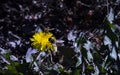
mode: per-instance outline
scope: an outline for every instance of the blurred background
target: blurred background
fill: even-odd
[[[120,66],[120,1],[118,0],[1,0],[0,3],[0,74],[3,75],[58,75],[106,75],[113,74],[117,75],[119,74]],[[54,55],[50,56],[53,60],[54,64],[48,62],[52,60],[50,60],[46,57],[41,58],[40,63],[45,66],[37,66],[37,70],[36,72],[34,67],[30,68],[29,66],[31,62],[27,62],[27,59],[30,59],[32,62],[31,58],[26,58],[30,56],[26,56],[29,50],[34,51],[34,47],[33,49],[31,45],[30,39],[35,33],[43,31],[47,30],[52,33],[53,33],[56,38],[58,43],[57,45],[58,52]],[[31,52],[31,53],[27,55],[32,55],[31,57],[35,58],[36,56],[33,55],[37,52]],[[41,63],[42,59],[45,61]],[[57,66],[57,68],[54,67]]]

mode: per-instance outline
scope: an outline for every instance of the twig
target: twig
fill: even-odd
[[[84,3],[80,1],[78,1],[78,4],[80,4],[87,7],[92,7],[92,6]]]
[[[22,39],[18,36],[14,34],[10,31],[8,33],[14,37],[20,40]]]

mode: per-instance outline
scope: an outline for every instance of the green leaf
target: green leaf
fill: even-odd
[[[115,25],[111,24],[107,19],[106,22],[109,26],[111,29],[116,29]]]
[[[23,73],[19,73],[19,75],[25,75]]]
[[[83,47],[82,46],[81,51],[82,57],[86,57],[87,59],[87,50]]]
[[[118,41],[118,38],[116,34],[114,34],[116,33],[111,30],[116,28],[113,26],[115,25],[113,25],[107,20],[104,22],[106,23],[105,28],[107,32],[106,31],[106,35],[112,40],[112,42]]]
[[[26,75],[28,75],[28,72],[33,72],[29,70],[31,69],[28,69],[29,64],[27,63],[19,64],[21,63],[15,63],[16,67],[15,65],[17,71]]]
[[[7,53],[3,55],[7,58],[5,59],[10,59],[10,53]]]
[[[102,68],[100,71],[100,73],[105,74],[107,72],[106,69]]]
[[[86,39],[84,37],[80,36],[77,41],[77,46],[80,44],[86,43]]]
[[[74,75],[80,75],[81,70],[79,69],[78,69],[74,71],[73,74]]]
[[[105,34],[111,39],[112,42],[118,41],[118,38],[116,34],[111,31],[109,31]]]
[[[18,73],[15,67],[11,65],[7,65],[8,69],[6,72],[6,75],[8,74],[9,75],[18,75]]]
[[[52,69],[53,70],[50,70],[46,72],[45,71],[45,75],[53,75],[51,74],[57,75],[58,73],[58,72]]]
[[[0,74],[4,75],[5,74],[5,70],[4,72],[1,68],[0,70]]]
[[[94,68],[95,67],[91,65],[87,65],[86,69],[93,70]]]
[[[59,71],[62,72],[66,69],[62,67],[59,67]]]

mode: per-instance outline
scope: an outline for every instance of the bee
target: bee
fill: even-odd
[[[51,37],[50,36],[49,40],[52,44],[55,43],[55,40]]]

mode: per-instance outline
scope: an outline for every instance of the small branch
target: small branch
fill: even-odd
[[[14,34],[10,31],[8,33],[14,37],[20,40],[22,39],[18,36]]]
[[[77,1],[77,3],[87,7],[92,7],[92,6],[84,3],[80,1]]]

